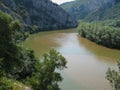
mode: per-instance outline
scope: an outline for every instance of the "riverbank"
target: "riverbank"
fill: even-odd
[[[120,23],[119,21],[111,22],[105,21],[103,22],[91,22],[93,23],[80,22],[80,24],[77,29],[77,30],[80,35],[81,36],[90,40],[96,43],[107,47],[116,49],[120,49],[120,27],[119,23]]]

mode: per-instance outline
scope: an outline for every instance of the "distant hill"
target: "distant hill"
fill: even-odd
[[[70,14],[77,18],[78,20],[80,19],[88,21],[101,20],[112,19],[116,19],[114,18],[119,19],[120,19],[120,0],[76,0],[74,1],[62,4],[61,3],[61,7],[65,10]]]
[[[71,16],[64,10],[59,6],[58,5],[53,3],[49,0],[0,0],[0,10],[2,10],[2,11],[12,15],[14,18],[18,19],[25,25],[32,27],[32,26],[36,26],[42,29],[57,29],[68,28],[72,28],[77,26],[77,23],[73,17]]]

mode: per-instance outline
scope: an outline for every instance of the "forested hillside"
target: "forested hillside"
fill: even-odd
[[[116,19],[114,18],[119,19],[120,17],[120,8],[119,10],[120,6],[120,1],[118,0],[75,0],[75,1],[67,3],[62,4],[61,7],[65,9],[66,11],[72,15],[77,18],[77,20],[81,19],[87,21],[103,20],[110,19]]]
[[[19,19],[24,25],[24,26],[28,26],[30,28],[34,28],[35,26],[35,29],[48,29],[46,30],[54,29],[71,28],[76,27],[77,25],[77,23],[72,16],[71,16],[66,12],[59,6],[58,5],[53,3],[49,0],[0,0],[0,10],[2,10],[2,11],[12,15],[15,19]]]

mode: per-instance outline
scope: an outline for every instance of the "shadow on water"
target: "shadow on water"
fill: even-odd
[[[83,38],[78,35],[77,36],[77,37],[79,41],[79,43],[83,45],[86,49],[100,60],[102,60],[108,62],[112,62],[110,63],[117,62],[115,61],[120,59],[120,50],[112,49],[99,45],[95,44],[97,43],[92,42],[87,39]]]

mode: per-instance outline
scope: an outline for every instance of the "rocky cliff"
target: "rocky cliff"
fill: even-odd
[[[23,25],[33,26],[37,26],[42,29],[57,29],[68,28],[72,28],[77,26],[77,23],[73,17],[71,16],[59,6],[58,5],[53,3],[49,0],[0,0],[0,10],[1,10],[10,14],[15,18],[20,20],[20,21],[25,24]]]
[[[107,19],[113,19],[119,16],[120,14],[120,13],[118,14],[120,6],[118,4],[117,7],[115,7],[117,3],[119,3],[120,1],[118,0],[76,0],[74,1],[62,4],[61,7],[69,13],[71,14],[78,19],[81,19],[89,21],[100,20]],[[106,18],[109,16],[106,16],[109,9],[109,12],[111,9],[111,15],[110,13],[109,18]],[[112,9],[114,8],[118,8],[114,10],[118,10],[116,12]],[[117,12],[117,16],[115,15]]]

